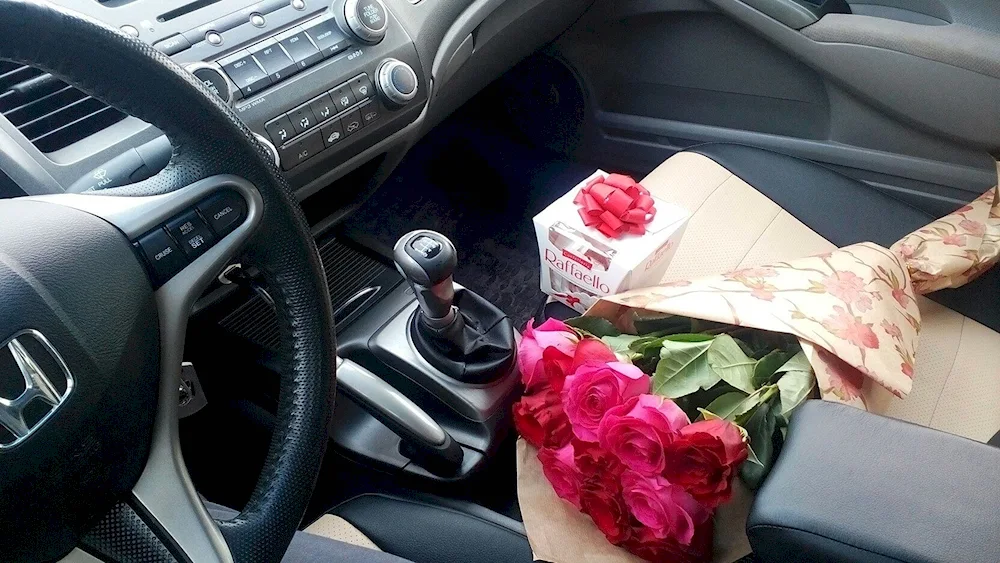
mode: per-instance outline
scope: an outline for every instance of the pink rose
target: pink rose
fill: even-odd
[[[571,442],[558,450],[544,448],[539,451],[538,458],[542,465],[543,473],[552,486],[558,496],[574,505],[577,509],[581,509],[580,490],[583,478],[574,461],[574,449]]]
[[[602,363],[594,362],[586,362],[571,375],[566,378],[562,394],[564,408],[573,428],[574,434],[583,441],[598,442],[597,431],[605,414],[612,408],[620,405],[630,398],[650,392],[650,377],[634,365],[617,362]]]
[[[601,446],[613,453],[630,469],[644,475],[656,475],[662,473],[665,467],[664,448],[672,439],[675,432],[690,424],[688,417],[674,402],[656,395],[642,395],[629,399],[623,404],[609,410],[598,428],[598,435]]]
[[[672,484],[661,476],[647,477],[633,471],[625,471],[622,476],[623,497],[633,516],[648,528],[656,539],[672,539],[683,545],[690,545],[697,527],[709,519],[711,513],[681,487]]]
[[[527,324],[517,351],[517,361],[526,390],[532,391],[550,379],[546,369],[550,372],[564,372],[570,369],[579,339],[576,333],[561,321],[549,319],[536,328],[532,326],[533,318]]]

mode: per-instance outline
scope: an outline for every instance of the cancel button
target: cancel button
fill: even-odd
[[[221,238],[236,228],[246,218],[247,206],[242,196],[232,191],[225,191],[213,197],[198,205],[198,209],[214,232]]]

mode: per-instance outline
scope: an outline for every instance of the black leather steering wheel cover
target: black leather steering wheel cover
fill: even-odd
[[[239,517],[219,524],[236,562],[278,561],[286,550],[308,504],[324,453],[334,394],[335,345],[332,314],[324,270],[303,213],[267,149],[261,145],[231,110],[181,67],[150,46],[100,22],[50,4],[21,0],[8,0],[0,5],[0,57],[46,70],[88,94],[157,127],[167,135],[175,149],[170,163],[162,172],[146,181],[102,193],[126,196],[164,194],[216,174],[234,174],[245,178],[258,187],[264,202],[262,222],[247,247],[247,259],[260,269],[275,303],[281,339],[280,389],[277,422],[266,461],[250,500]]]

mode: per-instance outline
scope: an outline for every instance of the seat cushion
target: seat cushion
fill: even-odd
[[[815,164],[763,150],[731,145],[707,145],[671,157],[641,181],[654,195],[692,211],[692,218],[662,281],[679,280],[822,253],[843,245],[868,240],[887,246],[934,218],[869,186]],[[1000,279],[996,268],[981,279],[951,292],[953,303],[941,291],[919,301],[923,320],[913,388],[907,399],[900,400],[877,385],[866,385],[865,396],[871,411],[986,442],[1000,429],[1000,365],[995,362],[995,350],[1000,349],[1000,298]]]
[[[330,512],[350,523],[382,550],[416,563],[530,563],[533,558],[521,523],[474,504],[432,497],[405,498],[380,494],[364,494],[340,504]]]

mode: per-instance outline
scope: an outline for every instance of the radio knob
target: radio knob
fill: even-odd
[[[401,106],[414,99],[417,93],[418,85],[417,75],[409,65],[396,59],[387,59],[380,64],[376,73],[376,81],[378,89],[387,100],[393,104]]]
[[[347,25],[354,34],[362,41],[371,44],[379,43],[386,34],[388,15],[386,7],[381,0],[347,0],[344,7],[344,13]]]

